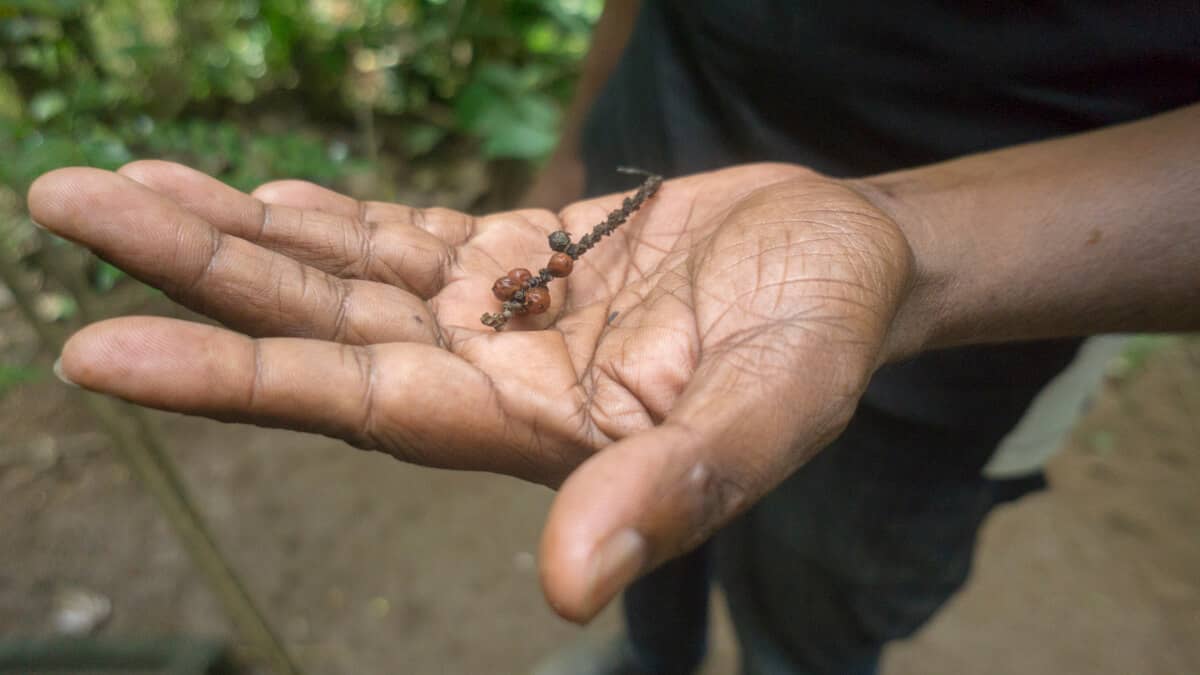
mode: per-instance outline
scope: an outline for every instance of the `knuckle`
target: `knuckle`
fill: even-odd
[[[704,460],[691,464],[676,489],[675,508],[669,508],[668,521],[661,524],[669,529],[683,525],[678,534],[668,546],[667,555],[674,556],[695,548],[709,538],[728,521],[747,507],[751,500],[751,492],[748,487],[748,482],[726,470]]]
[[[362,414],[351,433],[353,444],[364,449],[376,449],[381,445],[378,441],[377,416],[377,393],[374,385],[376,373],[376,357],[374,347],[370,345],[360,346],[347,346],[343,347],[348,351],[359,373],[360,385],[360,407]]]
[[[318,187],[306,181],[292,179],[271,181],[261,184],[251,192],[251,196],[265,202],[284,202],[291,196],[301,195]]]

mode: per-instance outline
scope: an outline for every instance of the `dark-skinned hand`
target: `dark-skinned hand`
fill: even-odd
[[[541,268],[550,255],[547,234],[564,228],[577,238],[620,204],[623,194],[572,204],[560,214],[530,209],[475,218],[454,211],[357,201],[304,182],[276,181],[246,195],[181,165],[146,160],[114,173],[82,168],[61,169],[39,178],[27,196],[32,217],[53,232],[77,243],[229,329],[165,318],[124,317],[93,324],[71,338],[60,360],[65,377],[85,388],[163,410],[320,433],[422,465],[506,473],[560,489],[544,530],[540,559],[543,585],[552,607],[569,620],[587,621],[637,575],[699,543],[789,475],[842,430],[876,366],[906,348],[896,318],[912,284],[912,251],[897,225],[847,184],[790,165],[751,165],[671,180],[626,224],[578,261],[571,276],[551,282],[552,306],[546,314],[518,318],[499,334],[480,324],[480,314],[498,310],[491,283],[512,267]]]

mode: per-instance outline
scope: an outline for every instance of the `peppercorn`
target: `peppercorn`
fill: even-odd
[[[533,274],[528,269],[522,268],[516,268],[508,271],[508,277],[514,281],[519,286],[524,285],[533,278]]]
[[[544,312],[549,308],[551,301],[549,290],[543,287],[533,287],[526,291],[525,308],[530,314],[539,314]]]
[[[549,260],[546,267],[550,274],[555,277],[566,277],[572,272],[574,260],[570,256],[563,252],[557,252],[552,255]]]
[[[516,315],[544,313],[550,307],[550,294],[546,287],[553,277],[565,277],[571,273],[574,261],[595,246],[603,237],[611,235],[616,228],[627,221],[647,200],[655,195],[663,183],[662,177],[642,170],[619,167],[619,172],[644,176],[645,180],[633,195],[625,198],[620,208],[609,213],[605,220],[595,225],[591,232],[583,235],[577,243],[572,243],[570,235],[561,229],[547,235],[550,248],[555,251],[546,267],[540,269],[536,275],[523,268],[511,269],[506,276],[496,281],[493,287],[494,294],[503,301],[502,311],[496,314],[486,313],[481,316],[481,323],[498,331],[503,329],[509,319]]]
[[[515,293],[520,290],[520,283],[511,278],[511,276],[507,275],[497,279],[494,284],[492,290],[493,294],[501,301],[506,301],[512,299]]]
[[[551,250],[558,252],[565,252],[567,247],[571,244],[571,239],[569,234],[564,231],[560,230],[554,232],[549,235],[548,239]]]

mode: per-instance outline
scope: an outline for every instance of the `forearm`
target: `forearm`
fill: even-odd
[[[566,115],[562,136],[555,154],[577,159],[580,151],[580,141],[583,124],[589,109],[615,68],[631,33],[641,4],[640,0],[606,0],[602,14],[593,33],[590,50],[583,63],[582,70],[573,98]]]
[[[1200,328],[1200,104],[1148,119],[1062,139],[1014,147],[926,167],[873,177],[852,183],[900,224],[912,245],[917,273],[913,288],[898,317],[890,351],[893,358],[925,349],[967,344],[1126,331],[1186,330]]]
[[[585,178],[581,152],[582,129],[589,110],[615,68],[632,31],[640,5],[640,0],[609,0],[593,34],[591,47],[585,60],[572,102],[568,109],[558,145],[521,201],[521,206],[557,210],[582,197],[585,187]]]

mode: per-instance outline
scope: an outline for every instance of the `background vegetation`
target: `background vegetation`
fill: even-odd
[[[85,165],[113,169],[137,157],[161,157],[187,163],[245,190],[277,177],[305,178],[360,197],[481,210],[506,207],[518,196],[536,164],[555,144],[561,109],[569,96],[603,0],[233,0],[213,3],[182,0],[0,0],[0,246],[36,294],[37,310],[44,321],[70,324],[80,310],[70,279],[83,275],[89,292],[105,294],[124,281],[119,271],[31,227],[22,200],[32,179],[62,165]],[[1,345],[0,392],[40,375],[26,355],[15,355]],[[118,313],[122,308],[109,300],[100,314]],[[0,285],[0,310],[12,301]]]
[[[470,156],[489,161],[534,161],[546,154],[555,142],[560,104],[568,95],[602,0],[233,0],[226,2],[190,2],[183,0],[0,0],[0,181],[18,191],[40,173],[61,165],[86,164],[110,169],[139,156],[170,157],[196,165],[243,189],[279,176],[302,177],[333,185],[356,173],[388,172],[389,177],[415,179],[426,192],[439,186],[447,159]],[[388,193],[385,183],[367,180],[365,189]]]

